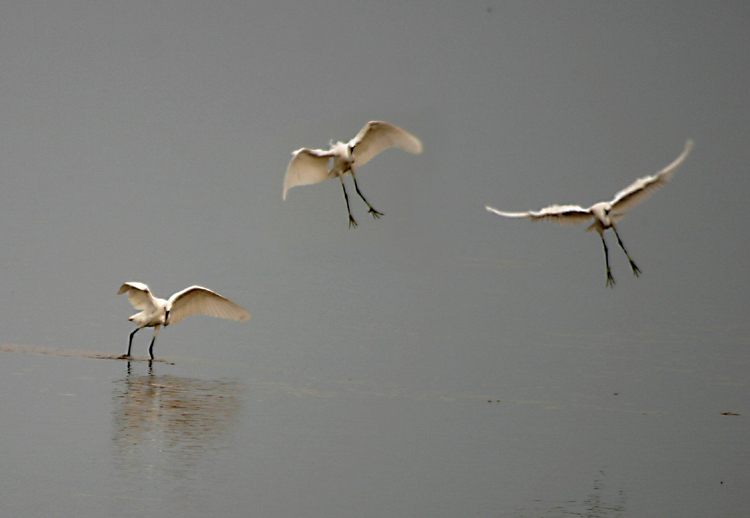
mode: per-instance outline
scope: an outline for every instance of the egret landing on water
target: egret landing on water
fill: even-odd
[[[588,208],[575,205],[551,205],[538,211],[522,212],[503,212],[486,205],[487,210],[501,216],[513,218],[528,218],[533,221],[542,220],[548,220],[560,224],[579,224],[587,222],[593,218],[594,222],[586,230],[599,232],[604,248],[607,279],[606,285],[613,288],[615,282],[609,266],[607,245],[604,239],[604,231],[611,228],[615,233],[618,243],[625,253],[635,276],[641,272],[629,255],[622,242],[616,229],[615,222],[624,216],[624,212],[642,202],[671,179],[673,172],[683,163],[693,146],[693,140],[688,140],[681,155],[659,173],[638,179],[629,186],[618,192],[611,201],[597,203]]]
[[[206,288],[199,286],[192,286],[174,294],[167,300],[154,297],[147,285],[139,282],[125,282],[119,290],[118,294],[128,293],[129,300],[134,308],[142,311],[131,316],[129,320],[135,322],[138,327],[130,334],[128,352],[120,358],[130,357],[133,337],[137,331],[145,327],[154,327],[154,334],[149,349],[150,358],[154,359],[153,348],[155,339],[162,325],[166,326],[176,323],[189,316],[200,313],[216,317],[240,321],[248,320],[251,316],[246,310],[218,294]]]
[[[376,219],[384,214],[372,207],[359,190],[353,165],[362,166],[380,152],[390,147],[396,147],[415,154],[422,153],[422,143],[417,137],[389,123],[377,121],[372,121],[367,123],[355,137],[348,142],[331,142],[329,150],[325,150],[302,148],[294,152],[284,177],[283,199],[286,199],[287,191],[292,187],[317,183],[336,177],[340,178],[349,216],[349,228],[358,226],[350,210],[348,197],[344,182],[344,175],[351,174],[357,193],[369,207],[369,212]]]

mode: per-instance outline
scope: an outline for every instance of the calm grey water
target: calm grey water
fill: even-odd
[[[0,514],[4,516],[428,517],[736,517],[750,514],[750,414],[747,274],[750,111],[747,24],[750,8],[742,3],[441,2],[435,4],[344,2],[70,2],[5,2],[0,9],[0,172],[0,265],[0,438]],[[426,151],[417,156],[390,149],[357,171],[362,192],[385,217],[374,222],[348,182],[357,229],[349,229],[339,183],[294,188],[282,203],[282,178],[292,150],[348,139],[373,118],[392,122],[421,137]],[[607,236],[616,288],[606,289],[601,242],[582,228],[502,219],[484,212],[486,203],[507,210],[537,209],[552,203],[593,204],[673,161],[689,137],[697,144],[671,183],[621,221],[620,235],[644,274],[635,279],[613,236]],[[155,346],[158,362],[112,360],[126,350],[132,307],[116,292],[122,282],[138,280],[163,297],[194,283],[212,288],[248,309],[254,317],[244,324],[197,316],[162,330]],[[151,332],[137,333],[133,353],[145,359]]]

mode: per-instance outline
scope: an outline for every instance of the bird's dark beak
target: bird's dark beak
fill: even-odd
[[[165,313],[165,321],[164,325],[165,327],[169,325],[169,318],[170,312],[168,309]]]

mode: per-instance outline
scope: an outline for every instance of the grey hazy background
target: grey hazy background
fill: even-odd
[[[123,363],[2,353],[3,448],[0,511],[72,515],[249,516],[738,516],[750,512],[748,462],[748,212],[744,206],[750,187],[750,4],[743,2],[382,2],[5,1],[0,8],[0,189],[1,344],[120,354],[126,347],[131,306],[115,293],[123,281],[141,280],[163,297],[194,283],[212,288],[247,308],[254,316],[246,325],[198,317],[162,331],[155,354],[176,364],[136,365],[129,376]],[[128,469],[109,444],[127,444],[128,399],[154,380],[192,394],[230,391],[217,419],[228,421],[196,462],[186,452],[172,458],[188,476],[151,474],[163,449],[137,451]],[[418,156],[390,149],[359,170],[361,190],[385,217],[373,222],[360,199],[350,196],[359,228],[348,229],[341,187],[335,182],[293,189],[282,203],[282,179],[291,151],[351,138],[369,120],[387,120],[421,137],[426,151]],[[637,280],[609,234],[615,288],[606,290],[601,242],[583,228],[513,221],[487,214],[485,203],[506,210],[535,210],[552,203],[593,204],[673,161],[689,137],[697,144],[670,184],[621,221],[621,237],[644,274]],[[134,353],[144,355],[151,332],[137,334]]]

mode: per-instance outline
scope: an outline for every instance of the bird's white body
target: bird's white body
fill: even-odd
[[[625,252],[630,262],[633,273],[637,276],[640,271],[627,253],[617,233],[615,222],[624,216],[627,210],[641,203],[657,190],[668,182],[677,168],[683,163],[693,146],[693,140],[688,140],[682,153],[670,164],[655,175],[640,178],[624,189],[618,192],[611,201],[601,201],[587,208],[576,205],[551,205],[538,211],[520,212],[507,212],[501,211],[486,205],[486,210],[501,216],[513,218],[527,218],[533,221],[548,220],[560,224],[579,224],[595,220],[586,230],[598,232],[602,239],[607,265],[607,286],[613,286],[614,280],[609,269],[607,248],[603,236],[604,230],[611,229],[616,233],[618,242]]]
[[[350,143],[340,142],[331,143],[329,152],[332,159],[332,164],[328,173],[330,178],[339,177],[346,174],[350,174],[355,161],[352,151],[353,145],[350,148]]]
[[[240,321],[244,321],[250,319],[250,314],[241,307],[209,289],[199,286],[192,286],[174,294],[168,299],[164,299],[153,296],[149,288],[146,284],[138,282],[125,282],[119,290],[118,294],[127,293],[130,302],[134,308],[142,310],[128,318],[138,326],[130,336],[129,349],[125,356],[129,357],[133,335],[140,329],[147,327],[154,327],[154,333],[149,352],[153,360],[153,344],[161,326],[166,326],[176,323],[190,315],[201,313],[217,317]]]
[[[600,232],[600,233],[614,225],[614,214],[611,218],[609,214],[612,209],[612,205],[608,202],[600,202],[590,206],[589,211],[594,219],[593,228]]]
[[[168,300],[156,297],[152,295],[148,286],[142,283],[134,282],[124,283],[118,294],[124,293],[128,291],[129,298],[132,305],[137,309],[143,310],[129,317],[129,320],[136,323],[139,328],[166,325],[167,308],[172,306]]]
[[[383,214],[376,211],[362,195],[357,185],[354,165],[362,166],[380,152],[390,147],[397,147],[406,151],[417,154],[422,153],[422,143],[418,138],[402,129],[388,123],[379,121],[372,121],[367,123],[355,137],[347,142],[331,142],[329,150],[302,148],[294,151],[284,178],[283,199],[286,199],[288,190],[295,186],[313,184],[337,177],[341,180],[349,216],[350,226],[356,226],[350,210],[343,178],[347,173],[353,177],[357,192],[369,207],[372,215],[376,218]]]

